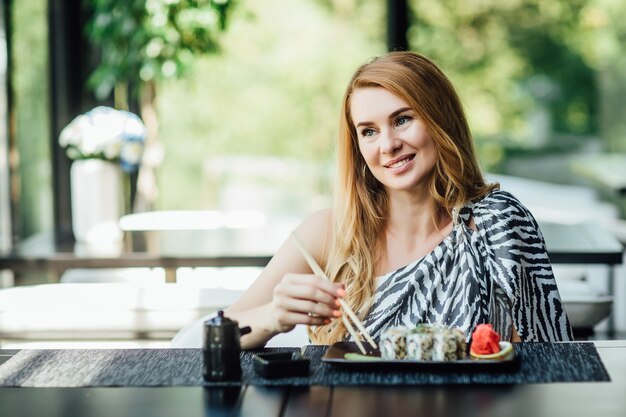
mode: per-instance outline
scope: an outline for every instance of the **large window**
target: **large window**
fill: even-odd
[[[38,232],[52,229],[52,207],[51,156],[49,143],[48,64],[48,45],[47,0],[11,1],[12,44],[11,79],[14,94],[12,114],[13,135],[15,142],[12,158],[18,169],[13,172],[13,194],[16,218],[14,222],[17,235],[23,238]]]
[[[341,95],[349,77],[358,64],[385,51],[385,2],[374,0],[252,0],[237,2],[221,41],[222,53],[198,59],[192,72],[181,79],[158,83],[156,97],[164,159],[157,170],[159,194],[155,209],[262,209],[302,213],[327,204],[332,182],[334,144]],[[556,0],[460,2],[447,0],[438,2],[408,1],[411,19],[408,46],[435,59],[451,77],[461,92],[485,168],[506,171],[508,160],[517,158],[516,152],[533,152],[531,159],[548,152],[584,152],[592,143],[605,150],[624,152],[624,131],[624,60],[620,41],[626,32],[626,8],[621,2]],[[12,189],[16,231],[21,238],[53,227],[50,119],[49,82],[47,0],[11,1],[12,70],[13,108],[11,123],[14,141]],[[539,175],[542,170],[529,167],[525,160],[519,175]],[[566,169],[559,169],[558,175],[570,175]],[[549,179],[556,179],[555,173],[544,174]],[[75,116],[71,107],[66,118]]]

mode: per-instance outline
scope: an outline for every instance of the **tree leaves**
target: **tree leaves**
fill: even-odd
[[[182,76],[192,64],[196,55],[216,52],[219,48],[217,39],[219,34],[226,26],[229,8],[233,5],[233,0],[93,0],[90,5],[92,16],[86,27],[86,33],[90,41],[100,49],[101,55],[100,63],[88,81],[97,98],[102,99],[108,96],[116,84],[134,81],[143,82]]]

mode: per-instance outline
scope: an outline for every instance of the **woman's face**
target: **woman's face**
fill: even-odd
[[[352,121],[356,129],[360,152],[373,175],[389,190],[408,191],[428,186],[428,181],[436,161],[436,151],[435,144],[426,126],[411,107],[402,99],[385,89],[378,87],[355,89],[351,96],[351,110]]]

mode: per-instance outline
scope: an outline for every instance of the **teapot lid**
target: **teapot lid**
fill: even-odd
[[[211,326],[217,326],[215,327],[226,326],[234,326],[238,325],[238,322],[231,319],[225,316],[223,310],[218,310],[218,315],[209,320],[208,319],[205,323]]]

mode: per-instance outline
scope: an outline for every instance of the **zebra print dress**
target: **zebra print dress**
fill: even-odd
[[[491,323],[504,340],[510,340],[512,324],[523,341],[560,341],[572,339],[571,327],[563,307],[546,250],[543,237],[533,216],[517,199],[506,192],[497,189],[478,201],[468,203],[457,212],[452,231],[430,254],[406,266],[376,278],[376,291],[372,307],[363,324],[373,337],[378,338],[385,330],[395,326],[412,327],[419,323],[435,323],[458,327],[464,331],[468,340],[477,323]],[[468,225],[472,217],[477,230],[473,230]]]

